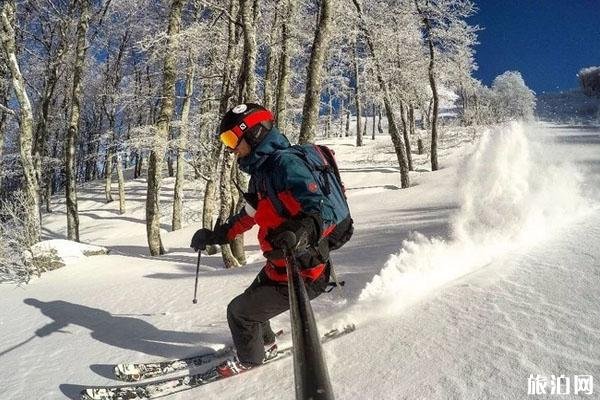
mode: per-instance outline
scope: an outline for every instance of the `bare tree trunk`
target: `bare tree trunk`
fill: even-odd
[[[419,6],[417,1],[415,0],[415,4],[417,8],[418,14],[422,17],[426,35],[426,40],[428,45],[430,60],[428,70],[429,81],[432,92],[433,98],[432,97],[433,102],[431,128],[431,147],[430,154],[432,171],[438,170],[437,148],[438,134],[437,130],[438,120],[439,97],[438,94],[435,76],[435,54],[433,41],[431,35],[431,24],[429,19],[422,11]]]
[[[413,167],[411,150],[408,124],[406,116],[406,108],[403,101],[400,101],[400,105],[401,117],[403,132],[404,142],[406,147],[406,151],[409,171],[414,171]]]
[[[290,50],[291,34],[289,26],[290,25],[294,15],[295,5],[295,0],[286,0],[285,18],[282,22],[282,36],[281,40],[282,46],[280,54],[279,73],[277,85],[276,112],[276,121],[279,128],[284,132],[286,131],[286,106],[288,93],[290,61]]]
[[[168,177],[173,178],[175,175],[174,161],[172,155],[171,150],[168,150],[167,153],[167,167]],[[171,138],[168,140],[172,140],[173,139],[172,135]]]
[[[203,220],[203,227],[209,229],[213,229],[214,224],[213,217],[216,207],[216,185],[215,180],[211,179],[206,182],[204,198],[203,207],[203,212],[202,216]],[[217,253],[217,246],[211,245],[206,248],[207,254],[211,255]]]
[[[54,194],[55,184],[55,172],[54,168],[50,168],[48,172],[46,178],[47,181],[45,189],[46,191],[45,197],[46,207],[46,212],[50,213],[52,212],[51,207],[51,195]],[[54,144],[50,153],[51,158],[56,158],[58,155],[58,140],[55,140]],[[58,136],[58,133],[55,134]]]
[[[143,161],[143,155],[142,151],[139,151],[137,155],[136,162],[134,169],[134,176],[136,179],[138,178],[142,175]]]
[[[431,148],[430,152],[432,171],[438,170],[437,146],[438,136],[438,120],[439,98],[435,79],[434,62],[434,51],[431,39],[428,40],[430,52],[430,62],[428,72],[430,85],[433,95],[433,103],[431,125]]]
[[[45,196],[45,204],[46,212],[48,213],[52,213],[51,204],[52,187],[53,183],[53,172],[51,171],[46,175]]]
[[[208,166],[208,179],[206,184],[203,208],[203,227],[209,229],[213,229],[213,213],[217,207],[217,184],[219,177],[219,170],[218,165],[223,163],[220,160],[223,153],[223,145],[219,142],[215,147],[211,155],[211,162]],[[234,57],[235,56],[236,36],[236,26],[234,21],[230,20],[228,26],[228,41],[227,50],[222,78],[221,95],[219,107],[219,114],[223,115],[229,107],[229,100],[233,94],[232,81],[237,62]],[[229,14],[233,16],[238,13],[237,6],[238,0],[229,0]],[[216,246],[210,246],[206,249],[208,254],[215,254],[218,250]]]
[[[338,115],[340,124],[340,128],[339,133],[337,136],[339,137],[343,137],[344,131],[344,98],[342,97],[340,101],[341,101]]]
[[[401,188],[408,188],[410,185],[408,172],[409,172],[405,145],[399,133],[393,113],[393,110],[386,87],[386,93],[384,103],[386,110],[387,120],[388,118],[389,131],[394,147],[400,167],[401,181]]]
[[[125,190],[124,179],[123,166],[123,162],[120,152],[116,157],[116,165],[118,181],[119,199],[119,210],[120,214],[125,214],[126,210],[125,199]]]
[[[114,131],[110,140],[107,146],[107,153],[105,165],[105,193],[106,203],[110,203],[114,201],[111,190],[112,190],[112,173],[113,169],[114,147],[114,142],[115,140],[114,135]]]
[[[11,73],[13,87],[20,107],[19,120],[20,136],[19,134],[20,155],[24,173],[26,201],[27,236],[26,240],[30,245],[39,242],[41,235],[41,222],[39,204],[39,188],[32,155],[33,139],[33,114],[30,100],[25,87],[25,82],[20,70],[16,56],[15,33],[13,26],[15,21],[16,7],[12,1],[5,1],[0,11],[1,26],[0,35],[7,63]]]
[[[0,103],[3,107],[8,104],[9,98],[10,88],[8,83],[10,78],[10,72],[5,62],[4,51],[0,55]],[[3,168],[2,164],[4,147],[5,129],[6,123],[10,115],[14,115],[13,111],[0,109],[0,168]],[[0,195],[2,192],[2,187],[3,175],[0,171]]]
[[[99,147],[96,142],[97,139],[91,131],[96,128],[89,127],[89,140],[85,155],[86,159],[85,176],[85,181],[88,182],[96,178],[97,172],[97,161],[98,157]]]
[[[242,188],[247,188],[248,183],[245,177],[236,165],[233,166],[230,181],[229,179],[230,189],[234,203],[232,203],[233,209],[232,213],[238,213],[242,209],[244,202],[243,196],[241,196],[233,182],[235,179]],[[240,235],[230,243],[231,250],[237,261],[242,266],[247,264],[244,248],[244,235]],[[238,201],[235,201],[236,197]]]
[[[117,56],[115,57],[113,76],[111,76],[110,65],[110,57],[106,61],[106,80],[111,83],[107,88],[107,95],[104,101],[104,110],[109,122],[109,131],[113,134],[107,146],[107,150],[108,154],[106,162],[106,181],[105,185],[106,199],[108,203],[113,201],[112,193],[112,177],[113,165],[117,153],[118,139],[116,128],[116,114],[115,97],[118,92],[120,83],[122,78],[121,65],[126,48],[130,35],[129,31],[126,31],[122,38]],[[124,196],[119,195],[120,212],[124,214]],[[122,173],[122,162],[117,161],[117,175],[120,168]],[[122,189],[120,179],[119,180],[119,192]]]
[[[242,19],[244,42],[244,61],[239,76],[239,80],[243,83],[244,90],[238,102],[254,102],[256,98],[255,70],[257,53],[256,42],[256,34],[254,26],[258,14],[254,13],[254,18],[251,19],[251,5],[250,0],[240,0],[240,12]],[[221,212],[224,212],[224,204],[229,203],[230,213],[227,217],[234,212],[236,204],[242,200],[241,196],[232,184],[233,179],[237,179],[238,175],[238,165],[232,161],[226,160],[223,165],[221,173]],[[229,267],[245,265],[244,242],[243,235],[240,235],[231,242],[222,252],[224,263]],[[248,183],[239,178],[239,184],[243,189],[247,188]],[[254,11],[258,11],[257,3],[255,3]],[[225,216],[221,213],[221,217],[225,220]],[[231,157],[227,153],[226,158]],[[232,255],[234,259],[228,259]]]
[[[233,167],[234,157],[231,152],[225,152],[223,156],[221,176],[220,187],[220,193],[221,203],[219,216],[223,222],[232,214],[233,208],[233,202],[231,190],[231,172]],[[230,244],[223,244],[221,248],[224,263],[226,268],[240,267],[241,265],[233,253]]]
[[[189,114],[191,106],[191,97],[193,93],[193,83],[195,71],[195,65],[190,51],[188,55],[186,74],[185,95],[181,116],[181,125],[177,148],[177,168],[174,192],[173,212],[172,221],[172,230],[177,230],[182,228],[183,193],[185,178],[184,173],[185,161],[184,157],[187,144],[188,127],[189,119]]]
[[[425,117],[426,118],[422,118],[422,128],[428,130],[431,126],[431,118],[433,107],[433,98],[431,98],[428,105],[426,112],[424,113]]]
[[[225,164],[225,159],[228,155],[227,151],[224,154],[222,145],[220,141],[213,151],[208,173],[209,177],[205,191],[203,223],[203,227],[213,229],[212,216],[213,209],[216,209],[216,186],[220,176],[222,181],[230,176],[222,171]],[[238,64],[237,59],[235,55],[237,42],[235,22],[230,20],[228,26],[228,39],[227,52],[224,65],[227,67],[223,70],[221,92],[221,96],[219,106],[219,114],[223,115],[229,107],[230,100],[233,94],[233,77]],[[234,265],[238,262],[231,252],[228,245],[221,247],[223,258],[225,265]],[[238,14],[238,0],[229,0],[229,13],[231,16]],[[216,246],[210,246],[206,249],[208,254],[214,254],[218,251]],[[225,200],[221,190],[219,190],[219,196],[221,203]],[[221,206],[219,210],[219,217],[221,220],[221,212],[225,208]],[[221,171],[219,171],[218,165],[221,165]]]
[[[317,122],[319,114],[320,97],[322,77],[322,72],[331,34],[332,16],[332,4],[333,0],[321,0],[319,21],[317,26],[309,63],[307,81],[299,139],[299,143],[303,144],[313,142],[317,127]]]
[[[275,10],[269,40],[267,51],[268,52],[264,82],[264,97],[263,102],[264,107],[273,111],[274,103],[273,83],[275,82],[277,58],[276,53],[276,43],[278,38],[280,5],[286,1],[284,0],[278,0],[276,9]]]
[[[376,107],[374,102],[372,105],[372,119],[373,117],[372,124],[372,140],[375,140],[376,130]]]
[[[409,104],[409,119],[410,135],[414,137],[416,128],[415,125],[415,119],[414,108],[413,104]]]
[[[363,143],[362,136],[361,122],[362,108],[361,100],[360,83],[360,78],[358,60],[358,37],[354,46],[354,60],[355,94],[356,116],[356,146],[361,147]],[[366,126],[366,120],[365,123]]]
[[[345,137],[347,137],[349,136],[350,120],[351,114],[349,108],[346,112],[346,120],[345,133]]]
[[[378,108],[378,118],[379,116],[378,123],[378,133],[381,134],[383,133],[382,122],[381,124],[382,118],[381,105],[380,105],[376,108]]]
[[[47,78],[45,80],[43,93],[40,102],[40,110],[35,131],[36,132],[32,150],[37,179],[40,184],[40,193],[47,193],[41,189],[46,180],[44,178],[47,173],[44,169],[42,163],[48,151],[48,143],[49,139],[48,128],[48,123],[50,111],[50,105],[58,80],[58,68],[65,53],[66,39],[62,36],[60,48],[54,59],[49,58],[46,73]]]
[[[172,0],[167,33],[167,46],[164,57],[162,95],[162,101],[157,126],[157,130],[153,147],[151,151],[148,168],[146,214],[147,235],[150,253],[152,256],[161,255],[165,253],[160,234],[160,191],[162,180],[162,170],[167,139],[169,134],[170,123],[174,108],[176,71],[176,35],[179,33],[183,0]]]
[[[77,180],[76,171],[76,155],[75,155],[77,139],[79,134],[79,122],[81,109],[82,87],[82,78],[85,61],[86,47],[86,38],[90,16],[90,4],[89,0],[79,0],[81,11],[77,32],[76,56],[74,66],[72,97],[70,116],[68,130],[68,136],[65,147],[66,167],[67,182],[66,183],[66,198],[68,237],[71,240],[79,241],[79,224],[77,198],[76,184]]]
[[[243,100],[246,102],[257,102],[256,89],[256,83],[255,76],[257,52],[256,35],[253,10],[254,9],[252,0],[240,0],[240,10],[243,28],[244,44],[244,52],[243,50],[244,59],[242,73],[242,81],[244,86],[243,95]]]
[[[328,116],[326,130],[326,138],[330,138],[332,134],[333,116],[334,109],[333,108],[333,98],[330,87],[328,87]]]
[[[383,93],[384,104],[388,121],[390,135],[393,143],[400,167],[401,183],[401,188],[408,188],[410,185],[408,165],[406,150],[402,138],[399,134],[394,115],[391,97],[389,91],[387,84],[383,76],[382,71],[369,30],[364,18],[359,0],[353,0],[356,9],[359,17],[359,26],[365,37],[370,51],[373,57],[377,78],[380,88]]]

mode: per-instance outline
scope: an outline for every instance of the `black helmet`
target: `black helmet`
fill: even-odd
[[[222,118],[219,130],[219,138],[225,145],[231,148],[236,148],[242,137],[253,147],[260,142],[268,130],[272,128],[274,118],[271,112],[262,106],[254,103],[244,103],[236,106],[229,110]]]

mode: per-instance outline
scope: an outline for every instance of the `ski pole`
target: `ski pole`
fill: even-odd
[[[194,293],[193,304],[197,304],[197,291],[199,276],[199,271],[201,259],[201,252],[206,249],[206,243],[204,243],[201,248],[198,249],[197,265],[195,281],[195,286]],[[214,230],[215,229],[221,224],[221,219],[219,216],[216,221]]]
[[[197,304],[197,291],[199,276],[199,272],[201,257],[201,251],[203,250],[199,250],[198,253],[197,261],[197,265],[195,281],[195,286],[194,293],[193,304]]]

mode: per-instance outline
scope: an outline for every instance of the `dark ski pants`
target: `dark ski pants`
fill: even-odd
[[[275,341],[275,336],[268,320],[290,309],[287,283],[283,284],[271,281],[262,270],[253,282],[245,291],[230,302],[227,309],[227,318],[239,360],[244,363],[253,364],[262,364],[264,357],[264,345]],[[308,295],[311,300],[323,293],[327,285],[327,278],[323,276],[313,282],[305,282]]]

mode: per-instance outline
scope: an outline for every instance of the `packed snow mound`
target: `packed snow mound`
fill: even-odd
[[[360,302],[369,304],[373,301],[381,301],[393,312],[429,294],[444,284],[484,266],[508,252],[542,240],[570,219],[582,215],[588,208],[580,189],[582,177],[575,168],[567,164],[559,164],[528,141],[523,124],[512,123],[505,126],[489,130],[483,134],[473,153],[464,161],[458,171],[461,188],[460,208],[452,222],[452,234],[450,238],[429,238],[417,233],[403,242],[399,252],[391,256],[382,270],[361,292]]]
[[[31,251],[34,258],[42,258],[46,257],[57,258],[62,264],[67,265],[75,263],[89,256],[109,254],[109,250],[103,247],[85,244],[72,241],[60,239],[53,239],[40,242],[31,247]]]

